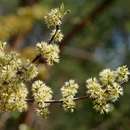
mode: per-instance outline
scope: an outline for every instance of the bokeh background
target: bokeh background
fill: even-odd
[[[60,97],[60,88],[63,83],[69,79],[75,79],[80,85],[79,95],[85,95],[85,81],[87,78],[97,76],[100,71],[105,68],[110,68],[114,69],[118,66],[124,64],[130,66],[130,0],[0,0],[0,41],[7,41],[11,49],[17,50],[25,57],[32,59],[35,54],[34,48],[36,43],[48,39],[50,31],[46,26],[43,18],[46,13],[52,8],[58,7],[63,2],[66,9],[70,9],[71,13],[66,16],[62,25],[62,29],[65,35],[62,43],[61,44],[62,48],[61,59],[60,63],[52,67],[41,65],[39,67],[40,72],[39,77],[50,85],[54,91],[56,98]],[[94,110],[91,101],[85,100],[77,103],[77,108],[74,113],[64,112],[60,105],[52,105],[50,109],[51,113],[46,120],[36,116],[31,107],[28,112],[20,113],[16,112],[10,113],[0,113],[0,130],[130,130],[130,83],[124,84],[125,88],[124,94],[116,104],[113,112],[109,114],[101,115]]]

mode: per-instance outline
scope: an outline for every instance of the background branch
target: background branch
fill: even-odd
[[[98,16],[102,14],[107,8],[111,6],[111,4],[116,0],[104,0],[104,1],[92,10],[92,12],[90,12],[90,14],[85,17],[79,24],[75,25],[71,31],[67,34],[60,45],[60,48],[63,49],[65,45],[69,43],[75,35],[81,31],[82,31],[82,29],[88,26],[90,22],[93,22],[96,18]]]
[[[78,48],[74,47],[67,47],[67,45],[64,49],[64,50],[63,54],[68,56],[72,56],[72,57],[84,60],[90,60],[94,59],[95,55],[94,57],[94,54],[83,49]]]

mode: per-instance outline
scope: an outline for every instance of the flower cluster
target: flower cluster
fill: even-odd
[[[46,103],[46,101],[48,101],[52,99],[52,93],[53,93],[51,89],[42,82],[43,81],[37,80],[39,81],[35,81],[32,86],[32,93],[34,98],[34,102],[35,102],[37,106],[37,110],[36,110],[38,114],[39,114],[44,117],[46,117],[48,115],[49,111],[48,112],[48,107],[50,103]]]
[[[60,49],[59,51],[59,46],[55,44],[49,44],[46,42],[40,42],[42,43],[37,43],[37,46],[36,44],[38,51],[39,51],[42,56],[43,54],[43,57],[47,60],[45,61],[49,64],[47,65],[52,65],[56,62],[57,64],[59,61],[59,55]]]
[[[64,8],[64,4],[61,4],[61,6],[59,8],[51,9],[52,10],[48,13],[49,14],[44,17],[46,23],[48,27],[54,27],[58,26],[62,24],[62,20],[65,14],[66,15],[69,11],[70,10],[65,10]]]
[[[113,83],[115,81],[116,77],[116,76],[115,72],[110,70],[111,69],[104,69],[103,71],[99,73],[99,78],[102,83],[102,84],[106,85],[110,83]]]
[[[46,23],[48,27],[54,27],[58,25],[61,25],[62,21],[61,21],[63,17],[59,9],[60,8],[55,8],[57,9],[50,9],[52,10],[48,13],[49,14],[44,17]]]
[[[117,78],[118,82],[123,83],[123,82],[127,82],[128,81],[128,77],[130,74],[130,73],[126,65],[125,65],[121,67],[118,67],[117,71],[116,72],[118,76]]]
[[[26,60],[25,62],[27,63],[24,63],[23,68],[23,70],[22,68],[19,74],[19,75],[22,79],[27,79],[25,80],[29,81],[35,78],[38,74],[38,70],[36,66],[36,65],[30,63],[30,61]],[[20,75],[20,73],[21,73],[21,74]],[[23,73],[23,74],[22,75],[22,73]],[[21,76],[22,76],[23,77],[21,77]]]
[[[112,110],[113,108],[113,103],[118,100],[118,99],[122,94],[123,96],[123,86],[122,88],[121,83],[128,81],[128,77],[130,73],[129,72],[127,67],[126,66],[122,66],[118,68],[114,71],[109,69],[106,69],[99,73],[99,80],[98,80],[95,78],[88,79],[86,82],[87,94],[89,94],[90,98],[92,98],[93,99],[94,107],[97,111],[100,111],[100,113],[108,112]]]
[[[68,80],[70,81],[66,82],[65,83],[61,89],[63,103],[63,107],[65,111],[70,110],[72,112],[73,112],[76,104],[75,105],[74,98],[75,96],[79,87],[80,86],[76,83],[75,82],[74,80]]]
[[[38,73],[37,70],[36,66],[30,63],[30,61],[23,59],[22,59],[18,53],[12,51],[8,52],[6,48],[6,43],[4,42],[0,42],[0,54],[1,52],[0,59],[0,74],[1,72],[0,79],[0,103],[1,103],[0,107],[0,111],[22,111],[26,109],[27,107],[26,98],[28,94],[28,91],[26,87],[25,82],[30,80],[37,76]]]
[[[19,111],[21,112],[27,109],[27,105],[26,100],[25,102],[28,93],[27,89],[24,83],[23,82],[13,81],[11,82],[9,83],[11,84],[4,83],[6,84],[1,84],[0,87],[0,111]]]
[[[46,23],[48,27],[52,27],[53,29],[50,35],[50,39],[49,42],[44,42],[44,41],[40,43],[36,43],[38,44],[36,46],[38,51],[42,56],[44,60],[45,58],[46,63],[49,65],[53,65],[54,63],[58,63],[59,61],[59,55],[60,51],[59,49],[59,45],[56,44],[60,42],[61,42],[64,36],[63,35],[60,29],[60,26],[62,22],[63,17],[66,13],[65,9],[64,11],[64,6],[62,5],[61,4],[60,8],[52,9],[44,18]]]

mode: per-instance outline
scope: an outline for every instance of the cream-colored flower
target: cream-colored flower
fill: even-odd
[[[46,103],[46,101],[50,101],[52,99],[52,95],[53,93],[51,89],[52,88],[50,88],[43,83],[42,81],[38,80],[39,81],[35,81],[32,86],[32,91],[35,103],[36,103],[38,107],[36,111],[40,114],[42,115],[46,115],[48,112],[47,113],[48,109],[47,107],[48,107],[50,103]]]
[[[109,103],[108,104],[104,104],[100,105],[102,104],[98,105],[100,104],[95,104],[94,107],[94,109],[98,111],[102,114],[111,112],[113,109],[113,105]]]
[[[24,76],[26,80],[30,80],[34,78],[38,75],[38,71],[37,67],[33,64],[29,64],[31,65],[27,66],[25,71],[24,72]]]
[[[74,97],[73,96],[69,96],[65,98],[63,98],[63,107],[65,111],[71,110],[69,111],[74,112],[75,106],[76,108],[76,102],[75,104]]]
[[[21,112],[27,109],[27,102],[25,101],[27,97],[28,93],[28,91],[24,83],[20,82],[22,83],[16,83],[18,82],[14,83],[13,82],[8,85],[6,85],[0,86],[0,102],[2,102],[0,106],[0,110],[3,111],[17,111]]]
[[[77,83],[76,84],[74,80],[68,80],[70,81],[66,82],[65,83],[61,89],[63,103],[63,107],[65,111],[68,110],[70,110],[72,113],[74,111],[75,105],[74,98],[78,90],[79,86]]]
[[[100,81],[103,85],[107,85],[113,83],[116,79],[116,73],[113,71],[109,69],[104,69],[103,71],[99,73],[99,77]]]
[[[93,99],[94,107],[97,111],[100,111],[100,113],[104,113],[105,112],[107,113],[112,110],[113,106],[112,107],[113,102],[117,101],[122,94],[123,96],[123,89],[121,85],[122,83],[127,81],[128,79],[129,72],[127,67],[125,66],[121,67],[120,67],[115,71],[108,69],[106,69],[99,73],[99,80],[98,80],[95,78],[88,79],[86,82],[87,94],[89,94],[90,98],[92,98]]]
[[[123,65],[125,66],[118,67],[116,71],[117,77],[117,81],[121,83],[126,82],[127,82],[129,77],[128,77],[130,74],[130,73],[126,65]]]
[[[63,35],[61,32],[61,30],[58,30],[54,29],[53,31],[52,29],[51,36],[52,38],[55,34],[54,41],[55,42],[61,42],[64,36]]]
[[[40,42],[42,43],[37,43],[37,45],[36,45],[38,50],[46,60],[46,61],[48,64],[49,65],[53,65],[54,63],[58,63],[59,61],[59,55],[60,49],[59,51],[59,46],[55,44],[49,44],[45,42]]]
[[[123,88],[120,86],[121,85],[115,82],[111,85],[108,85],[107,88],[107,92],[109,95],[108,96],[111,101],[115,102],[120,96],[121,95],[123,95]]]
[[[12,51],[8,53],[7,52],[5,56],[7,58],[5,60],[8,62],[5,64],[8,64],[12,66],[12,68],[16,69],[16,70],[21,67],[22,61],[21,57],[20,59],[20,54],[16,52]]]
[[[44,118],[47,118],[50,112],[49,111],[47,107],[43,107],[45,108],[37,108],[36,111],[37,114]]]
[[[103,91],[102,87],[98,82],[96,78],[91,78],[87,80],[86,81],[87,94],[89,94],[91,98],[97,99],[95,98],[101,98],[103,96],[104,92],[104,89]]]
[[[3,80],[9,81],[10,80],[14,77],[15,77],[16,71],[17,70],[13,69],[14,68],[10,65],[6,65],[6,66],[1,67],[0,71],[1,75],[0,74],[0,79]]]
[[[55,9],[50,9],[52,10],[48,13],[49,14],[44,17],[45,21],[49,28],[50,27],[54,27],[58,25],[61,25],[62,22],[61,21],[63,16],[62,15],[59,9],[57,8]]]

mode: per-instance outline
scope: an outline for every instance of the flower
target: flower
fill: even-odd
[[[28,94],[28,91],[24,83],[20,82],[16,82],[12,81],[14,82],[10,82],[10,84],[7,84],[0,86],[0,102],[2,102],[0,106],[0,110],[3,111],[17,111],[21,112],[27,109],[27,105],[26,98]]]
[[[15,77],[16,71],[17,70],[13,69],[11,65],[7,65],[2,67],[1,66],[0,73],[1,73],[0,78],[1,80],[5,80],[8,81]]]
[[[24,72],[24,77],[26,80],[30,80],[34,78],[38,75],[38,71],[37,67],[33,64],[29,64],[31,65],[27,66],[25,71]]]
[[[40,114],[42,115],[46,115],[48,112],[48,108],[47,108],[49,105],[50,104],[45,102],[48,101],[52,99],[52,92],[53,94],[52,90],[41,81],[39,80],[35,81],[32,85],[32,92],[34,99],[35,103],[37,104],[38,108],[36,111]]]
[[[113,109],[113,105],[109,103],[107,104],[96,104],[94,105],[94,109],[98,111],[102,114],[111,112]]]
[[[97,98],[101,98],[103,96],[104,90],[103,91],[102,87],[98,82],[96,78],[91,78],[87,80],[86,81],[87,94],[89,94],[91,98],[96,99]]]
[[[89,97],[94,100],[92,100],[94,105],[94,108],[101,113],[106,113],[110,112],[113,108],[113,103],[119,99],[119,97],[123,95],[123,87],[120,85],[124,82],[128,81],[128,75],[130,74],[127,67],[125,66],[121,66],[123,67],[118,67],[116,71],[108,69],[106,69],[104,70],[99,73],[99,80],[98,80],[95,78],[91,78],[86,81],[86,84],[87,92],[85,93],[89,94]]]
[[[21,67],[23,61],[20,57],[20,54],[16,52],[12,51],[8,53],[7,52],[5,56],[6,60],[5,58],[6,64],[8,64],[12,66],[12,68],[13,68],[17,70]]]
[[[108,85],[107,88],[107,90],[106,90],[108,94],[109,99],[113,102],[114,102],[121,96],[119,95],[123,95],[123,88],[120,86],[121,85],[115,82],[111,85]]]
[[[102,84],[105,85],[110,84],[108,83],[113,83],[115,81],[116,77],[116,73],[113,71],[109,69],[104,69],[103,71],[99,73],[99,78]]]
[[[94,107],[97,111],[100,111],[100,113],[103,113],[105,110],[104,106],[107,102],[105,91],[102,87],[102,86],[98,81],[96,78],[91,78],[87,80],[86,79],[86,84],[87,92],[85,93],[89,94],[90,98],[92,98],[93,99]]]
[[[117,76],[117,78],[118,76],[117,81],[122,83],[124,82],[127,82],[128,81],[128,77],[130,74],[130,73],[126,65],[123,66],[119,67],[118,67],[116,71]]]
[[[38,114],[39,115],[44,118],[47,118],[49,113],[50,113],[47,107],[43,107],[45,108],[40,108],[36,109],[36,111]]]
[[[60,49],[59,51],[59,46],[55,44],[49,44],[45,42],[40,42],[42,43],[37,43],[37,45],[36,45],[38,50],[42,56],[47,60],[45,61],[49,64],[47,65],[53,65],[54,63],[58,63],[59,61],[59,55]]]
[[[61,32],[61,30],[58,30],[54,29],[53,31],[52,29],[51,36],[52,38],[55,34],[54,41],[55,42],[61,42],[64,36],[63,35]]]
[[[61,21],[63,16],[62,15],[59,9],[57,8],[53,9],[51,9],[51,11],[44,17],[45,21],[49,28],[50,27],[54,27],[58,25],[61,25],[62,22]]]
[[[63,107],[65,111],[71,110],[69,111],[73,112],[76,105],[75,100],[74,102],[74,97],[72,96],[70,96],[63,99]]]
[[[24,82],[33,79],[37,74],[37,69],[35,65],[30,63],[29,61],[22,58],[20,56],[17,52],[11,51],[7,51],[3,50],[6,48],[6,43],[1,43],[0,48],[4,55],[0,55],[0,74],[1,72],[0,79],[0,103],[1,103],[0,107],[0,111],[19,111],[21,112],[27,109],[27,105],[26,98],[28,94],[28,91]]]
[[[74,80],[68,80],[70,81],[66,82],[65,83],[61,89],[63,103],[63,107],[65,111],[70,110],[72,113],[74,110],[75,106],[74,97],[76,94],[79,87],[80,86],[76,83],[75,82]]]

